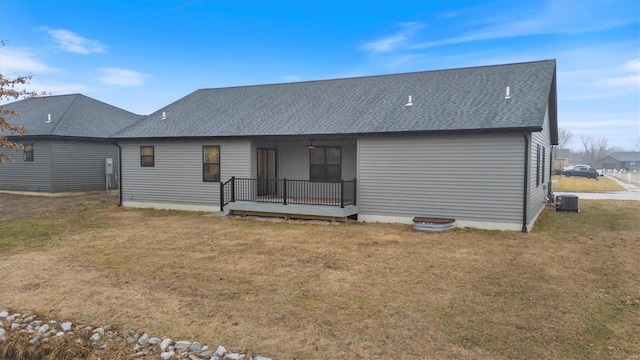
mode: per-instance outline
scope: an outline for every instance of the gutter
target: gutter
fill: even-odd
[[[528,232],[527,225],[528,209],[527,202],[528,202],[529,174],[529,136],[525,131],[523,134],[524,138],[524,170],[523,193],[523,198],[522,221],[522,232],[524,233]]]
[[[123,202],[122,180],[122,149],[119,144],[115,141],[114,140],[114,145],[118,147],[118,183],[119,197],[119,201],[118,206],[121,207]]]

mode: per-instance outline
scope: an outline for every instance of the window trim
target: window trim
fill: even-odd
[[[140,166],[143,167],[154,167],[155,165],[155,146],[150,146],[146,145],[148,146],[140,146]],[[150,155],[144,155],[143,153],[143,149],[149,149],[150,147],[152,154]],[[144,159],[146,158],[150,158],[152,162],[148,163],[145,163]]]
[[[343,157],[342,146],[326,145],[318,145],[309,149],[309,181],[314,182],[340,182],[342,179],[342,169]],[[331,148],[338,149],[340,152],[339,164],[327,164],[327,149]],[[340,171],[340,178],[336,181],[329,181],[327,178],[328,171],[327,170],[329,165],[339,165]],[[312,164],[312,151],[319,148],[323,148],[323,164]],[[323,166],[323,172],[324,176],[323,179],[313,179],[312,174],[312,165],[319,165]]]
[[[544,185],[545,180],[545,176],[546,156],[546,147],[543,146],[542,149],[542,163],[541,167],[542,177],[542,182]]]
[[[536,187],[540,186],[540,154],[541,156],[540,144],[537,144],[536,164]]]
[[[24,143],[23,146],[23,161],[28,162],[33,162],[34,160],[34,150],[33,143]]]
[[[221,145],[202,145],[202,182],[221,182]],[[218,162],[205,162],[205,148],[217,148],[218,152]],[[206,179],[206,165],[218,165],[218,174],[217,179],[210,180]]]

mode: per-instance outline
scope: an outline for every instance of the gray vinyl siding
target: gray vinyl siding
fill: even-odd
[[[15,191],[44,192],[53,192],[51,172],[51,154],[52,140],[29,140],[27,141],[20,141],[20,143],[33,143],[33,151],[34,161],[23,161],[23,151],[21,150],[16,152],[0,148],[0,152],[9,155],[12,159],[5,165],[0,165],[0,190]]]
[[[550,179],[551,148],[550,139],[549,112],[547,107],[544,120],[543,129],[541,132],[535,132],[531,134],[530,155],[529,192],[529,199],[527,219],[527,223],[531,222],[539,213],[544,207],[546,192],[546,187],[547,183]],[[539,144],[541,148],[545,148],[545,158],[543,162],[541,154],[539,165],[538,163],[537,150]],[[544,177],[537,182],[536,176],[538,176],[538,165],[540,168],[539,180],[544,173]],[[544,171],[542,167],[544,162]]]
[[[151,139],[147,141],[122,141],[122,195],[123,201],[149,203],[194,205],[205,206],[219,206],[220,182],[203,182],[202,146],[220,146],[221,181],[227,181],[231,176],[242,177],[248,177],[250,173],[249,165],[250,151],[250,142],[245,140],[157,140]],[[155,165],[151,167],[140,167],[140,146],[154,146]]]
[[[400,137],[368,137],[359,139],[358,203],[360,214],[399,217],[411,217],[420,216],[454,218],[458,220],[509,223],[522,223],[522,214],[524,171],[524,138],[522,134],[442,135]]]
[[[105,158],[112,158],[114,161],[114,175],[111,180],[113,186],[110,188],[117,188],[115,178],[115,174],[118,168],[118,148],[111,143],[105,142],[97,142],[69,140],[56,140],[51,142],[53,185],[55,192],[99,190],[105,189],[106,182],[105,169]]]
[[[118,148],[111,143],[103,140],[78,140],[45,139],[41,140],[25,140],[21,143],[33,143],[34,151],[34,162],[23,161],[23,151],[15,152],[3,150],[13,158],[6,167],[0,166],[0,190],[39,192],[59,192],[101,190],[105,188],[106,180],[104,166],[104,162],[107,157],[114,158],[114,171],[118,170]],[[113,189],[117,187],[114,174],[112,178]]]

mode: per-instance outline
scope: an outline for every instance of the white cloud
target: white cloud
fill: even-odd
[[[640,75],[629,75],[631,76],[613,77],[601,80],[599,84],[616,87],[622,87],[635,86],[640,85]]]
[[[71,83],[63,82],[65,83],[45,82],[33,81],[25,88],[28,90],[39,92],[39,93],[44,92],[51,95],[65,94],[82,93],[86,93],[91,92],[96,90],[91,87],[84,84],[78,83]]]
[[[151,76],[135,71],[126,69],[114,68],[101,68],[97,70],[102,74],[98,78],[102,83],[110,85],[118,85],[128,87],[136,86],[140,86],[144,84],[145,80]]]
[[[612,68],[602,70],[603,74],[594,84],[612,87],[625,88],[636,87],[640,85],[640,59],[634,59],[623,64]]]
[[[284,80],[288,82],[293,82],[302,80],[300,76],[292,75],[286,75],[285,77],[284,75]]]
[[[383,66],[387,69],[394,71],[399,68],[406,68],[418,63],[426,59],[426,56],[417,54],[413,55],[409,54],[410,55],[395,55],[389,56],[383,59]]]
[[[46,73],[58,70],[40,61],[31,50],[23,48],[16,48],[4,47],[0,49],[0,72],[5,75],[10,74],[13,72],[28,73]]]
[[[410,37],[425,26],[423,23],[417,22],[400,23],[401,30],[394,35],[370,42],[364,45],[363,48],[374,53],[383,53],[392,51],[406,44]]]
[[[68,30],[62,29],[55,29],[41,28],[46,32],[53,37],[54,42],[58,45],[58,47],[68,52],[80,54],[101,53],[106,53],[106,46],[95,40],[84,38]]]
[[[493,24],[475,29],[460,36],[423,42],[413,45],[412,48],[419,49],[486,40],[492,40],[532,35],[551,34],[578,34],[618,27],[637,21],[632,14],[607,13],[607,9],[589,2],[565,1],[550,1],[545,8],[535,11],[527,10],[535,15],[529,15],[525,13],[515,16],[511,14],[510,18],[517,18],[522,20],[512,21],[507,21],[503,18],[497,17],[493,20]]]
[[[96,90],[83,84],[66,82],[62,83],[48,82],[30,81],[28,84],[16,86],[15,90],[32,92],[38,95],[48,96],[81,93],[88,93]],[[4,97],[0,102],[0,104],[5,104],[18,100],[10,97]]]
[[[202,2],[202,0],[192,0],[194,1],[189,1],[180,5],[164,10],[163,12],[171,12],[177,10],[194,5],[195,4]]]
[[[632,60],[627,62],[621,66],[621,69],[625,71],[631,72],[635,72],[640,74],[640,59],[634,59]]]

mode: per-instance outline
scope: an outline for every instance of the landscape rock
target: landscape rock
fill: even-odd
[[[191,346],[191,342],[187,341],[179,341],[174,344],[175,348],[179,350],[183,350],[188,348]]]
[[[149,341],[149,337],[147,333],[144,333],[138,340],[138,344],[141,345],[146,345]]]
[[[168,351],[170,352],[165,352],[161,353],[160,357],[164,360],[168,360],[174,358],[175,356],[175,352],[173,351]]]
[[[43,333],[47,332],[50,328],[51,327],[47,324],[45,324],[41,326],[37,329],[38,334],[39,333]]]
[[[220,344],[214,354],[214,355],[221,356],[222,356],[228,351],[221,345]]]
[[[38,341],[40,339],[40,335],[36,335],[36,336],[29,340],[29,345],[35,345]]]
[[[210,350],[204,350],[199,353],[199,356],[206,359],[210,359],[214,354],[214,352]]]
[[[226,355],[225,356],[226,359],[235,360],[244,360],[245,358],[245,354],[235,353],[230,353]]]
[[[19,313],[12,314],[7,310],[2,310],[0,314],[3,320],[0,324],[0,343],[7,343],[13,333],[34,334],[29,336],[28,346],[36,346],[43,343],[61,341],[57,338],[64,337],[79,344],[83,347],[89,345],[98,351],[107,351],[107,344],[113,341],[131,345],[131,351],[130,356],[137,358],[146,358],[153,354],[160,354],[161,359],[219,360],[223,359],[236,360],[272,360],[269,358],[260,356],[252,357],[248,354],[234,352],[230,352],[222,345],[218,346],[215,352],[202,343],[183,340],[174,343],[172,339],[152,336],[147,333],[140,335],[133,330],[111,331],[111,325],[100,327],[95,327],[88,325],[76,325],[75,330],[72,321],[59,322],[52,320],[39,320],[35,314],[22,319]],[[88,345],[85,340],[91,334]],[[15,346],[21,346],[18,341]]]
[[[89,340],[95,343],[96,342],[99,340],[100,340],[101,336],[99,333],[95,333],[95,334],[91,336]]]
[[[61,327],[62,331],[67,332],[71,330],[72,328],[72,322],[65,322],[61,324]]]
[[[162,351],[165,351],[173,342],[173,340],[169,338],[166,338],[161,342],[160,347]]]
[[[138,352],[133,356],[137,358],[138,357],[143,357],[147,355],[148,355],[148,351],[142,351]]]

